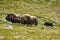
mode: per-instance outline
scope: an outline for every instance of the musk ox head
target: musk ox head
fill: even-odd
[[[7,14],[6,19],[8,21],[12,21],[14,17],[15,19],[16,15],[11,13],[12,14]]]
[[[45,22],[44,25],[53,27],[53,23],[49,22]]]
[[[7,14],[6,19],[6,20],[11,22],[14,23],[21,23],[21,17],[16,15],[17,14],[9,13],[11,14]]]
[[[37,17],[36,16],[32,16],[28,14],[25,14],[21,16],[15,16],[17,15],[10,13],[12,14],[7,14],[6,19],[8,21],[13,22],[11,23],[16,23],[27,24],[34,25],[32,24],[37,25],[38,25]]]

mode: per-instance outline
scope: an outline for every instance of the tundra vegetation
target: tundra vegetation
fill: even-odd
[[[60,0],[0,0],[0,40],[60,40]],[[37,26],[33,25],[32,26],[28,25],[24,25],[17,23],[12,23],[5,20],[5,18],[8,13],[15,13],[20,15],[27,14],[25,13],[38,17],[38,25]],[[46,27],[44,24],[46,21],[51,22],[54,24],[53,27]],[[5,26],[7,26],[11,27],[9,28]],[[13,28],[11,31],[10,28]],[[9,29],[6,29],[7,28]]]

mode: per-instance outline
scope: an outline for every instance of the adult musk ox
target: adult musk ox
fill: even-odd
[[[49,22],[45,22],[44,25],[53,27],[53,23]]]
[[[21,19],[20,16],[15,15],[17,14],[9,13],[11,14],[7,14],[6,19],[6,20],[11,22],[14,23],[21,23]]]
[[[30,16],[29,14],[25,14],[21,16],[22,22],[22,24],[29,24]]]
[[[23,22],[21,23],[25,24],[29,24],[34,25],[32,24],[37,25],[38,25],[37,17],[36,16],[32,16],[28,14],[24,14],[24,16],[23,14],[21,18]]]

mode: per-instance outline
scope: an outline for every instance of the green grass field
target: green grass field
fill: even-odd
[[[60,40],[60,0],[0,0],[0,40]],[[32,26],[28,25],[24,25],[16,23],[17,24],[14,23],[13,25],[12,23],[5,20],[5,18],[8,13],[15,13],[21,15],[26,14],[30,14],[35,16],[38,17],[38,22],[39,24],[37,26],[33,25]],[[44,22],[47,22],[45,21],[53,22],[54,26],[52,27],[48,27],[44,25],[43,26]],[[7,25],[11,25],[13,28],[13,30],[5,29],[3,28]],[[43,28],[44,28],[44,29],[43,30]]]

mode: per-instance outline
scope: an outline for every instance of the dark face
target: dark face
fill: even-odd
[[[14,14],[7,14],[6,19],[7,21],[11,21],[12,19],[16,17],[16,15]]]

